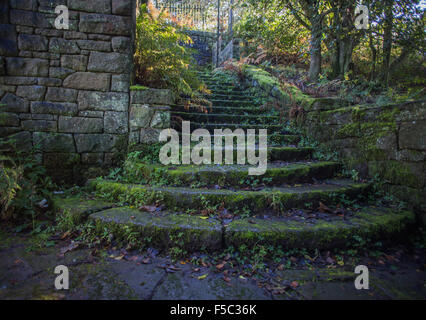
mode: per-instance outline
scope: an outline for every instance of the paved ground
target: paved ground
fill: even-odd
[[[59,240],[51,248],[33,249],[33,239],[29,236],[18,236],[2,232],[0,236],[0,299],[179,299],[183,300],[198,299],[268,299],[426,299],[424,264],[418,260],[398,262],[398,268],[378,267],[370,268],[370,290],[356,290],[354,286],[355,275],[348,266],[334,269],[320,268],[313,270],[300,270],[294,269],[264,273],[261,277],[246,277],[231,272],[225,281],[223,274],[216,271],[215,267],[194,266],[190,263],[180,264],[173,264],[166,258],[158,256],[136,255],[128,254],[124,256],[118,251],[96,251],[86,248],[80,248],[61,254],[70,245],[70,241]],[[66,291],[57,291],[54,287],[55,274],[53,269],[58,265],[68,266],[70,274],[70,289]]]

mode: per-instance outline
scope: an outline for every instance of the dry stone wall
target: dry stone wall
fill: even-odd
[[[420,219],[426,224],[426,101],[414,101],[401,104],[382,106],[370,105],[342,107],[331,99],[318,99],[307,112],[306,119],[303,125],[308,135],[313,137],[331,150],[336,150],[345,159],[349,166],[355,169],[363,176],[373,177],[377,176],[386,183],[383,187],[399,198],[405,201],[419,212]]]
[[[171,106],[174,102],[174,98],[170,90],[164,89],[155,89],[145,88],[141,90],[132,90],[131,95],[131,102],[129,118],[130,133],[129,138],[129,145],[148,144],[158,143],[160,134],[163,129],[170,128],[171,120],[170,112]]]
[[[112,164],[121,153],[126,150],[129,134],[130,77],[132,66],[132,39],[134,2],[129,0],[0,0],[0,105],[0,138],[11,136],[25,147],[40,146],[42,153],[42,161],[55,176],[64,181],[75,181],[84,168],[92,167],[99,168]],[[70,30],[59,30],[54,27],[55,9],[57,5],[65,5],[69,8]]]

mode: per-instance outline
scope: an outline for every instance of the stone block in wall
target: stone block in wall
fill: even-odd
[[[88,37],[87,34],[81,32],[73,31],[66,31],[68,32],[64,32],[64,38],[68,40],[87,40]]]
[[[88,61],[88,57],[83,55],[62,55],[61,58],[61,65],[63,68],[70,69],[77,71],[86,71],[86,69]]]
[[[159,137],[162,130],[162,129],[149,128],[145,128],[140,130],[140,143],[143,144],[154,144],[159,142]]]
[[[85,0],[69,0],[68,2],[68,6],[70,10],[74,10],[86,12],[104,13],[105,14],[111,13],[111,0],[89,0],[91,1]]]
[[[66,68],[58,67],[50,67],[49,70],[49,76],[55,78],[63,79],[74,72],[74,70]]]
[[[112,53],[92,52],[90,55],[89,62],[87,68],[88,71],[102,72],[123,73],[130,71],[130,64],[131,62],[129,54]]]
[[[33,57],[33,53],[30,51],[19,51],[19,52],[18,56],[21,57],[27,58],[31,58]]]
[[[153,89],[149,88],[144,90],[135,90],[131,91],[131,104],[147,104],[168,105],[172,105],[174,101],[173,95],[171,91],[167,89]]]
[[[112,12],[113,14],[122,15],[131,15],[131,11],[132,5],[131,0],[112,0]]]
[[[422,151],[405,149],[404,150],[400,150],[396,151],[394,155],[389,159],[393,160],[411,162],[426,162],[426,151]]]
[[[22,150],[31,150],[32,146],[32,137],[30,132],[21,131],[8,136],[9,144],[8,142],[9,146],[5,146],[7,150],[10,146],[12,150],[17,150],[15,149]],[[3,148],[5,147],[4,145]]]
[[[102,111],[79,111],[78,114],[78,116],[92,118],[103,118],[104,112]]]
[[[78,100],[79,110],[84,110],[107,111],[114,111],[127,112],[128,110],[129,99],[128,94],[124,93],[108,92],[107,93],[87,91],[80,91],[78,95]]]
[[[20,124],[20,120],[18,115],[14,113],[2,112],[0,112],[0,126],[13,127],[18,127]]]
[[[112,51],[111,47],[111,43],[109,41],[105,41],[85,40],[77,40],[78,47],[82,50],[96,51],[105,52],[110,52]]]
[[[77,101],[77,97],[78,91],[74,89],[61,88],[55,87],[49,87],[46,94],[45,99],[46,101],[59,102],[75,102]]]
[[[152,119],[150,126],[150,127],[155,128],[161,129],[170,128],[170,119],[171,121],[170,114],[170,110],[168,110],[165,108],[166,110],[156,110],[155,114]]]
[[[63,169],[68,168],[72,168],[80,163],[80,155],[76,153],[47,153],[43,155],[43,165],[49,168],[58,168]]]
[[[140,140],[140,130],[134,130],[136,131],[131,131],[129,134],[129,142],[130,146],[132,144],[139,144]]]
[[[0,55],[3,56],[15,56],[18,54],[18,50],[16,34],[15,27],[14,25],[6,24],[0,24]]]
[[[131,49],[131,39],[128,37],[113,37],[112,40],[112,47],[115,52],[126,53],[128,53]]]
[[[29,110],[29,102],[26,100],[15,95],[11,93],[6,93],[3,97],[0,102],[2,104],[4,104],[4,106],[0,107],[0,110],[9,112],[24,113],[28,112]]]
[[[104,129],[105,133],[126,134],[128,131],[128,113],[126,112],[122,112],[106,111],[104,117]]]
[[[4,76],[6,74],[5,61],[4,57],[1,57],[0,55],[0,76]]]
[[[41,7],[52,7],[54,8],[59,5],[64,5],[66,1],[62,0],[38,0],[40,8]]]
[[[112,15],[102,14],[81,13],[80,16],[79,31],[81,32],[94,33],[114,35],[125,35],[130,36],[131,32],[131,27],[132,22],[130,17],[125,17]]]
[[[9,23],[9,2],[7,1],[0,1],[0,24],[5,24]]]
[[[58,87],[62,85],[62,80],[57,78],[38,78],[38,84],[42,86],[54,87]]]
[[[46,87],[42,86],[34,85],[30,86],[18,86],[16,94],[21,97],[30,100],[34,101],[38,101],[42,100],[46,91]]]
[[[398,122],[406,122],[413,121],[426,120],[426,102],[424,101],[417,101],[415,102],[409,102],[398,106],[399,111],[400,112],[395,115],[395,120]]]
[[[96,118],[73,117],[65,116],[60,116],[58,122],[58,131],[62,133],[102,133],[103,129],[103,123],[102,119]]]
[[[153,115],[154,117],[155,110],[153,109],[148,105],[131,105],[130,113],[129,116],[129,120],[130,128],[148,128],[150,125]]]
[[[8,85],[36,85],[38,82],[38,78],[34,77],[24,77],[16,76],[18,77],[12,76],[4,78],[4,83]]]
[[[30,26],[30,27],[43,28],[49,28],[50,24],[45,14],[39,13],[39,12],[23,10],[16,10],[12,9],[11,11],[10,9],[10,22],[15,25]]]
[[[418,150],[423,151],[421,150],[426,150],[426,121],[420,120],[421,121],[416,121],[404,123],[400,124],[399,137],[399,149],[411,149]]]
[[[95,165],[93,164],[101,165],[104,161],[104,153],[83,153],[81,157],[81,162],[84,164],[88,164]]]
[[[56,120],[55,116],[50,114],[32,114],[31,117],[32,120],[47,120],[52,121]]]
[[[51,38],[50,40],[49,47],[49,51],[53,53],[74,54],[76,54],[80,52],[80,50],[75,40],[68,40],[61,38]]]
[[[36,11],[37,9],[37,0],[10,0],[10,4],[11,8],[16,9],[28,10],[32,11]]]
[[[111,134],[75,134],[75,139],[78,153],[88,153],[109,152],[113,152],[126,146],[120,144],[121,141],[120,136]]]
[[[22,125],[23,130],[27,131],[36,132],[56,132],[57,130],[57,122],[55,121],[39,120],[26,120],[21,122],[21,127]]]
[[[110,74],[104,73],[81,72],[77,72],[70,75],[64,80],[63,85],[64,87],[69,88],[87,90],[105,91],[109,91],[110,87]]]
[[[369,176],[373,177],[378,174],[386,181],[392,184],[397,185],[401,185],[416,188],[421,188],[425,186],[426,177],[425,164],[421,162],[414,163],[388,160],[381,161],[372,161],[368,162]]]
[[[35,35],[24,34],[20,34],[18,37],[18,44],[19,50],[36,51],[46,51],[48,47],[48,40],[45,36]]]
[[[16,58],[18,57],[11,58],[7,57],[6,60],[6,68],[8,76],[39,76],[44,77],[48,76],[49,70],[49,60],[45,59],[41,59],[35,58],[34,59],[28,58]]]
[[[16,86],[14,86],[4,85],[0,84],[0,92],[3,92],[3,95],[5,91],[6,92],[15,93],[16,89]]]
[[[122,74],[120,75],[112,75],[111,84],[111,91],[118,92],[129,92],[130,84],[130,75],[128,74]]]
[[[33,133],[34,146],[39,146],[41,151],[45,152],[72,153],[76,153],[73,136],[72,134],[50,133],[38,132]]]

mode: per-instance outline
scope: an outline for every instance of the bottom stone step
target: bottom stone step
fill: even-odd
[[[216,218],[166,212],[147,213],[130,207],[113,208],[102,211],[103,201],[97,205],[93,202],[87,206],[84,199],[79,199],[83,205],[78,204],[76,199],[70,201],[62,199],[56,199],[56,208],[63,215],[72,215],[83,216],[88,212],[86,208],[95,205],[99,211],[88,216],[89,221],[93,221],[95,234],[102,235],[105,231],[114,236],[114,241],[125,244],[131,241],[134,246],[142,247],[152,246],[161,249],[177,248],[188,253],[199,251],[218,251],[232,246],[237,247],[243,244],[247,246],[264,245],[280,246],[284,249],[300,248],[313,249],[325,249],[350,247],[355,244],[355,239],[360,237],[371,241],[380,240],[391,240],[405,231],[415,223],[415,216],[412,212],[393,209],[367,207],[346,218],[337,217],[330,221],[321,220],[311,221],[295,221],[287,218],[253,219],[237,219],[226,224]]]

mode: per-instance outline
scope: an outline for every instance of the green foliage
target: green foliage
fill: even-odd
[[[136,76],[138,83],[146,86],[160,88],[171,88],[175,93],[191,96],[195,94],[194,89],[198,89],[201,86],[195,72],[192,55],[192,51],[184,46],[185,43],[192,43],[191,38],[185,34],[180,26],[167,20],[167,15],[163,12],[159,12],[153,8],[149,10],[145,4],[140,7],[140,13],[137,19],[136,32],[136,52],[134,57],[136,66]]]
[[[7,155],[0,156],[0,219],[9,219],[24,220],[31,217],[33,221],[33,228],[35,219],[39,212],[36,206],[41,200],[50,198],[50,191],[53,186],[51,179],[47,177],[45,168],[41,165],[37,156],[37,148],[24,151],[17,147],[15,139],[2,139],[0,142],[0,151]]]

